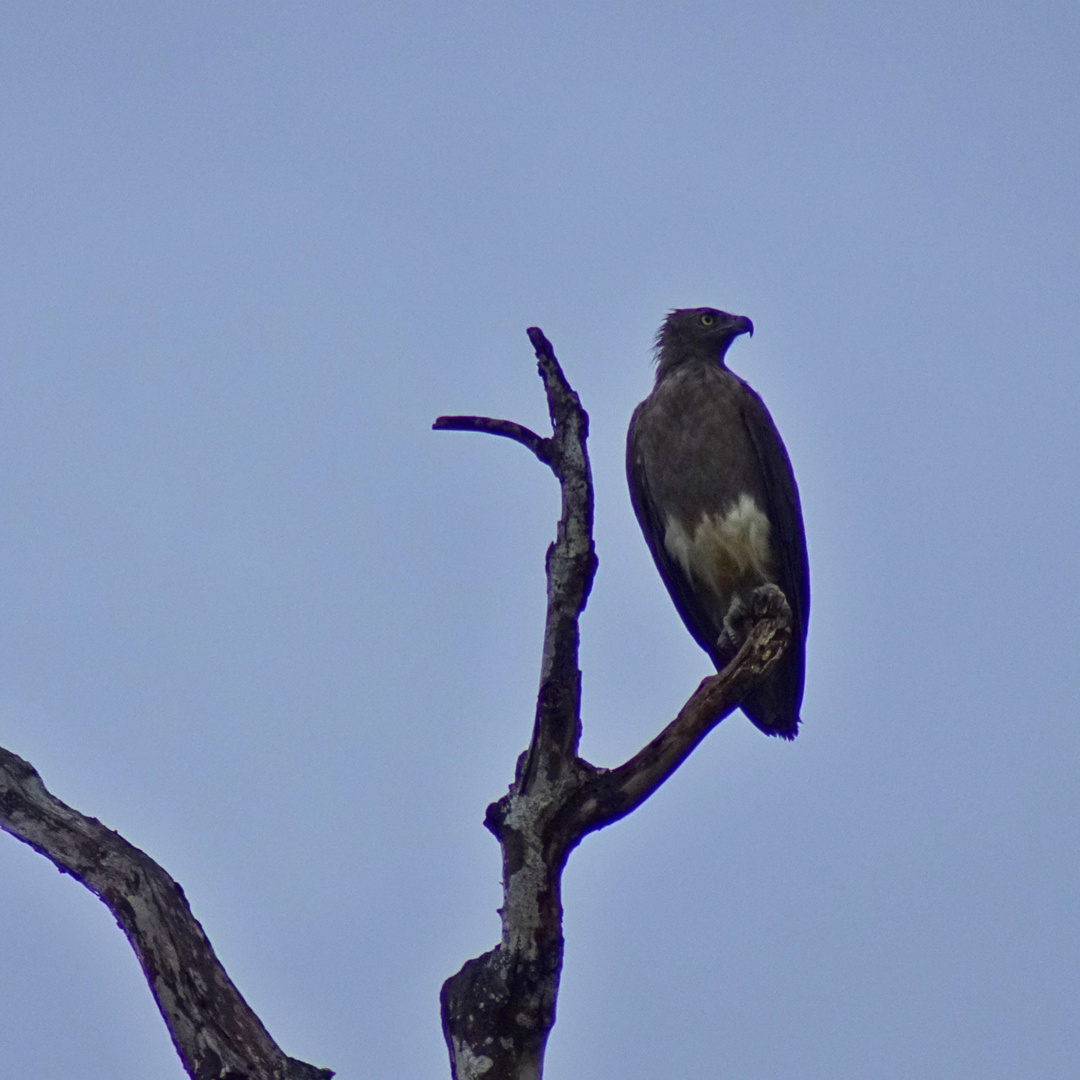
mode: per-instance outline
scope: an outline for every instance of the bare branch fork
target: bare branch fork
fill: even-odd
[[[192,1080],[330,1080],[334,1072],[291,1058],[279,1048],[229,978],[190,908],[180,886],[151,858],[99,822],[76,811],[48,792],[35,769],[27,761],[0,747],[0,827],[39,852],[94,893],[105,903],[134,949],[184,1067]]]
[[[578,667],[579,617],[585,607],[597,566],[593,540],[593,491],[587,448],[588,418],[540,328],[528,329],[546,394],[554,434],[546,438],[512,421],[469,416],[445,416],[435,420],[434,429],[483,432],[510,438],[527,447],[556,474],[562,490],[562,514],[547,554],[547,612],[536,715],[530,745],[521,757],[509,793],[488,807],[484,825],[500,840],[503,859],[502,939],[492,950],[468,962],[442,986],[442,1022],[455,1080],[540,1080],[547,1037],[553,1027],[563,954],[561,875],[570,852],[587,834],[624,817],[648,798],[779,659],[791,636],[791,613],[778,587],[766,584],[754,593],[754,624],[734,659],[720,674],[704,679],[670,725],[628,761],[614,769],[597,768],[579,756],[581,674]]]

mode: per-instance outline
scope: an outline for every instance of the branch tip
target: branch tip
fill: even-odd
[[[531,342],[538,357],[542,356],[547,358],[554,359],[553,347],[543,332],[539,327],[534,326],[527,328],[526,332]]]
[[[521,444],[531,451],[542,462],[550,465],[553,457],[553,444],[551,438],[546,438],[526,427],[513,421],[477,416],[439,416],[432,425],[433,430],[461,431],[485,433],[508,438]]]

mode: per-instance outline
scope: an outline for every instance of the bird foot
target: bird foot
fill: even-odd
[[[762,619],[779,617],[788,606],[787,600],[779,587],[771,583],[765,583],[754,590],[748,602],[739,596],[733,599],[724,620],[724,628],[717,641],[717,648],[722,656],[734,656],[746,639],[754,625]]]
[[[751,600],[752,618],[750,622],[756,622],[764,618],[777,618],[790,606],[782,590],[776,585],[772,583],[765,583],[754,590]]]

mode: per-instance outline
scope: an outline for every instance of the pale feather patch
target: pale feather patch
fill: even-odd
[[[735,504],[722,514],[704,514],[691,533],[672,515],[666,521],[664,544],[667,551],[679,564],[688,576],[704,584],[726,601],[739,584],[755,584],[771,580],[772,552],[769,544],[770,522],[748,493],[742,493]]]

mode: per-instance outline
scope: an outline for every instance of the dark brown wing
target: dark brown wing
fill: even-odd
[[[741,410],[746,431],[758,457],[768,501],[767,514],[770,521],[774,553],[777,560],[777,582],[791,606],[793,621],[792,641],[774,672],[743,701],[742,710],[762,730],[793,739],[797,731],[805,677],[805,641],[808,624],[810,593],[808,558],[798,489],[786,449],[765,405],[753,389],[744,383]]]
[[[719,654],[717,644],[722,628],[717,626],[698,599],[693,585],[677,562],[671,558],[664,545],[666,526],[650,493],[649,481],[643,455],[637,443],[639,424],[649,403],[648,398],[635,409],[628,432],[626,462],[627,476],[632,505],[648,546],[661,577],[683,622],[695,640],[709,654],[719,671],[730,659]]]

